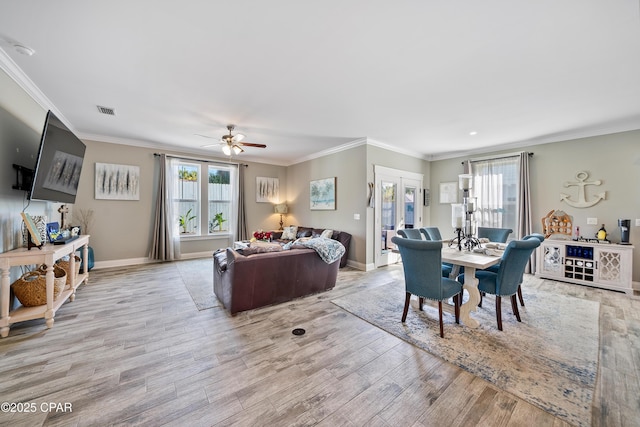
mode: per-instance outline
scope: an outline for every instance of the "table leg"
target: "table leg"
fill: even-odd
[[[469,296],[468,300],[460,306],[460,319],[467,327],[476,328],[479,326],[479,322],[470,316],[470,312],[476,311],[478,304],[480,301],[480,294],[477,286],[479,282],[475,275],[475,268],[465,266],[464,283],[463,288],[468,292]]]
[[[9,314],[10,292],[10,276],[9,278],[10,268],[8,262],[0,267],[1,272],[0,287],[0,336],[4,338],[8,336],[10,327],[9,324]]]

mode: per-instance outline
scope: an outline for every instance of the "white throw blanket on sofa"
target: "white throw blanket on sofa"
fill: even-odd
[[[307,247],[315,250],[324,262],[330,264],[340,259],[346,251],[345,247],[337,240],[319,237],[317,238],[301,238],[294,241],[292,245],[297,245]]]

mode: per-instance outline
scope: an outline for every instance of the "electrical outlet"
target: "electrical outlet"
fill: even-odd
[[[360,220],[360,214],[356,213],[354,213],[354,220]]]
[[[597,218],[587,218],[587,224],[590,225],[597,225],[598,221],[597,222]]]
[[[635,221],[635,225],[638,226],[640,226],[640,219],[636,219]]]

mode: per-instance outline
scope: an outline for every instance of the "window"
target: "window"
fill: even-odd
[[[235,184],[236,170],[235,166],[219,165],[214,165],[202,162],[179,161],[177,167],[177,173],[174,190],[177,213],[181,236],[195,236],[228,235],[234,222],[233,218],[237,209],[237,199],[234,195],[236,191],[237,184]],[[207,179],[202,179],[204,173]]]
[[[177,187],[174,193],[176,196],[178,209],[177,209],[181,234],[198,234],[198,222],[200,207],[200,195],[199,186],[200,164],[184,163],[180,162],[178,165],[178,174]]]
[[[209,166],[208,171],[208,233],[227,231],[232,210],[231,173],[229,169],[222,168],[218,166]]]
[[[477,198],[478,205],[476,213],[476,218],[479,226],[517,229],[518,208],[519,162],[519,157],[507,157],[495,159],[471,161],[471,170],[474,177],[472,191],[473,196]]]

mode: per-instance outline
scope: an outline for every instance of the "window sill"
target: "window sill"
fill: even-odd
[[[231,233],[227,232],[221,232],[221,233],[202,235],[185,233],[187,234],[180,234],[180,241],[190,241],[205,240],[228,239],[231,237]]]

